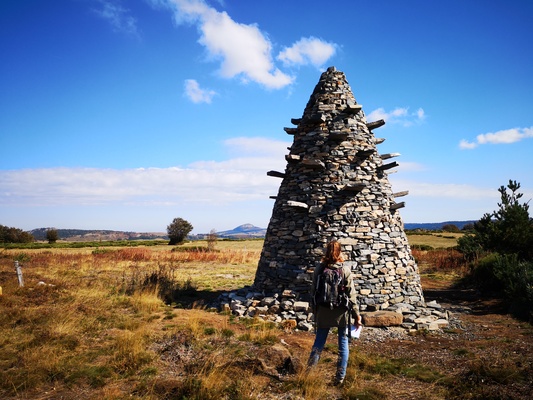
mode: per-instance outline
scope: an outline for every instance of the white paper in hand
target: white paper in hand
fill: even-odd
[[[351,338],[356,338],[357,340],[360,336],[362,329],[362,325],[358,325],[357,327],[353,325],[349,325],[351,326],[347,327],[347,332],[345,333],[349,336],[351,331]]]

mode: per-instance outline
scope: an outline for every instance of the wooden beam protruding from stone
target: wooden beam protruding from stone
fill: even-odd
[[[276,200],[277,198],[277,196],[269,196],[270,199]]]
[[[402,192],[393,193],[393,197],[401,197],[405,196],[409,194],[409,191],[400,191]]]
[[[356,154],[358,158],[363,158],[363,159],[367,158],[375,152],[375,150],[373,149],[360,149],[362,150],[358,150]]]
[[[302,119],[300,118],[291,118],[291,123],[294,125],[299,125],[299,123],[300,123]]]
[[[392,212],[400,208],[406,207],[405,206],[405,202],[401,202],[399,203],[395,203],[390,206],[390,208],[391,212]]]
[[[286,133],[290,135],[294,135],[296,134],[298,130],[297,128],[285,127],[283,128]]]
[[[345,110],[346,113],[351,114],[355,114],[359,113],[362,109],[362,105],[360,104],[347,104],[347,106]]]
[[[385,125],[385,121],[382,119],[372,122],[370,122],[366,124],[367,128],[371,131],[372,130],[380,127],[384,125]]]
[[[288,200],[286,204],[290,207],[293,207],[301,209],[307,209],[310,207],[305,203],[296,201]]]
[[[343,190],[351,192],[359,192],[366,188],[368,186],[364,183],[356,183],[352,184],[348,184],[346,185],[341,189]]]
[[[296,162],[300,161],[301,157],[298,155],[293,154],[284,155],[287,162]]]
[[[379,144],[383,143],[386,139],[384,138],[376,138],[375,137],[374,142],[376,145]]]
[[[284,173],[272,170],[267,172],[267,176],[269,176],[281,178],[285,178],[286,174]]]
[[[386,170],[391,169],[398,166],[399,164],[396,162],[392,162],[390,163],[381,165],[376,168],[380,171],[382,171]]]
[[[381,154],[380,157],[384,160],[400,156],[402,154],[398,153],[388,153],[386,154]]]

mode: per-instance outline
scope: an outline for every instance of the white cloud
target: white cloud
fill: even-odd
[[[478,145],[477,143],[469,142],[468,141],[463,139],[463,140],[460,141],[459,146],[460,149],[473,149],[477,147]]]
[[[311,64],[317,67],[321,66],[336,53],[336,45],[332,43],[329,43],[314,37],[310,37],[308,38],[303,38],[296,42],[291,47],[287,47],[278,54],[277,59],[288,65],[304,65]]]
[[[533,126],[528,128],[514,128],[505,130],[501,130],[493,133],[489,133],[477,135],[475,142],[470,142],[464,139],[460,141],[459,146],[462,149],[473,149],[483,144],[509,144],[518,142],[525,139],[533,137]]]
[[[173,9],[175,21],[179,24],[188,23],[196,25],[200,33],[199,43],[203,45],[207,51],[208,58],[215,60],[220,60],[219,74],[225,78],[240,77],[243,82],[255,82],[269,89],[279,89],[289,85],[294,81],[294,77],[282,71],[276,67],[272,56],[273,46],[266,33],[262,32],[256,24],[244,24],[236,22],[225,12],[219,12],[202,0],[160,0],[151,0],[154,5],[165,4]],[[290,47],[287,47],[276,57],[286,65],[312,65],[316,67],[320,67],[335,54],[337,45],[314,37],[300,39]]]
[[[170,4],[174,6],[175,18],[178,23],[187,22],[196,24],[201,33],[199,41],[206,49],[210,58],[221,60],[220,71],[221,77],[228,78],[239,76],[244,82],[251,81],[258,83],[269,89],[279,89],[292,83],[293,78],[279,70],[273,63],[271,54],[272,50],[272,45],[267,36],[261,32],[257,26],[237,23],[225,12],[219,12],[208,5],[202,0],[169,0]]]
[[[370,113],[366,117],[368,121],[376,121],[381,119],[385,120],[389,124],[399,124],[405,127],[411,126],[416,123],[420,123],[425,120],[426,116],[424,111],[421,107],[415,112],[409,112],[409,108],[398,107],[388,112],[383,108],[379,108],[375,110]]]
[[[192,79],[185,80],[185,93],[188,98],[194,103],[211,103],[213,97],[217,94],[215,91],[201,88],[197,81]]]
[[[230,152],[239,151],[240,157],[220,162],[208,161],[200,161],[183,168],[178,167],[125,169],[126,170],[90,168],[47,168],[0,171],[0,205],[9,206],[64,206],[121,204],[134,205],[174,205],[182,203],[202,203],[215,205],[225,203],[266,199],[277,192],[280,181],[266,175],[267,170],[284,168],[285,162],[283,156],[287,143],[260,138],[235,138],[224,142]]]
[[[100,8],[94,10],[100,17],[108,21],[112,26],[114,30],[138,36],[137,21],[132,15],[131,17],[129,10],[124,8],[115,0],[99,0]]]

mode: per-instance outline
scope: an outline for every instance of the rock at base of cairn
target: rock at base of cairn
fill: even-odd
[[[230,313],[235,316],[243,318],[258,318],[262,320],[276,323],[286,330],[314,331],[314,316],[310,302],[298,300],[298,293],[288,290],[273,294],[267,295],[253,291],[253,288],[247,287],[236,291],[223,293],[213,306],[220,311]],[[394,326],[398,326],[409,331],[423,330],[434,331],[448,327],[449,313],[442,310],[440,305],[433,300],[424,307],[416,307],[406,304],[397,304],[388,308],[390,309],[371,312],[361,312],[364,326],[382,328]]]

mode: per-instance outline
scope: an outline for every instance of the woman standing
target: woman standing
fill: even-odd
[[[308,362],[308,367],[312,367],[317,364],[331,328],[338,327],[338,354],[337,369],[334,382],[337,386],[342,384],[345,378],[349,355],[349,345],[347,333],[347,329],[352,314],[354,319],[354,325],[359,326],[361,322],[361,317],[359,313],[357,299],[350,267],[343,264],[340,242],[332,241],[327,244],[325,255],[319,267],[314,270],[312,296],[315,316],[316,336]],[[319,282],[323,277],[325,269],[329,269],[328,273],[338,273],[340,285],[339,294],[345,301],[326,304],[317,299],[318,292],[321,290]]]

